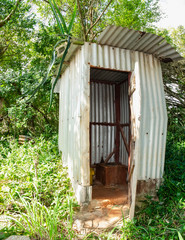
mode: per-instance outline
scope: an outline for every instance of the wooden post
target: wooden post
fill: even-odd
[[[104,161],[105,164],[107,164],[110,159],[115,153],[115,149],[114,148],[113,152],[110,153]]]
[[[119,85],[115,85],[115,103],[116,119],[116,134],[115,145],[116,149],[115,156],[115,163],[119,163],[119,156],[120,140],[120,131],[119,127],[120,119],[120,87]]]
[[[128,164],[128,173],[130,173],[131,159],[131,149],[132,151],[131,145],[131,141],[132,137],[131,132],[131,104],[130,106],[131,102],[131,96],[129,94],[129,89],[131,89],[131,71],[128,75],[128,95],[129,111],[129,149]],[[134,82],[135,84],[135,81]]]
[[[126,138],[123,130],[120,125],[119,123],[119,127],[121,134],[122,138],[124,142],[125,147],[129,157],[129,150],[130,152],[129,145],[127,143],[127,139]]]

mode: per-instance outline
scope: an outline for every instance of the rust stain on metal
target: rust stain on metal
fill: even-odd
[[[140,196],[148,194],[154,195],[156,194],[156,190],[159,185],[161,181],[161,179],[150,179],[146,180],[138,180],[137,183],[137,195]]]

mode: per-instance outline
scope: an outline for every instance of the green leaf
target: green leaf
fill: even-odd
[[[51,108],[53,97],[53,95],[54,89],[59,78],[63,64],[64,60],[66,56],[71,43],[70,38],[69,36],[68,39],[68,40],[66,48],[62,57],[62,60],[61,60],[57,76],[56,77],[52,86],[50,96],[50,104],[49,108]]]
[[[51,8],[56,19],[57,23],[62,35],[64,35],[64,30],[61,23],[59,18],[52,3],[51,0],[49,0],[49,5],[50,3]]]
[[[178,234],[179,240],[184,240],[180,232],[178,231],[177,230]]]
[[[49,74],[55,62],[56,56],[56,48],[61,42],[65,42],[66,40],[64,40],[64,39],[60,41],[55,44],[52,54],[52,59],[47,70],[47,72],[44,78],[41,83],[37,86],[35,90],[33,91],[31,96],[27,102],[31,101],[30,100],[36,93],[40,88],[40,87],[44,85],[47,80]]]
[[[67,34],[68,34],[68,30],[64,19],[60,11],[55,2],[55,0],[53,0],[55,8],[58,14],[63,25],[64,32]]]
[[[74,11],[73,12],[71,21],[68,28],[68,33],[69,35],[73,26],[76,14],[77,6],[77,4],[75,4]]]

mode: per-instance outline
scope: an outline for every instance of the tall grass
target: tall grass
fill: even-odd
[[[72,227],[72,220],[73,208],[77,206],[70,184],[70,181],[67,175],[67,169],[62,166],[61,157],[58,152],[57,147],[56,137],[46,141],[43,137],[33,140],[36,142],[30,142],[20,146],[16,140],[11,138],[5,139],[1,139],[0,146],[0,159],[1,163],[0,174],[0,187],[1,191],[0,200],[1,201],[0,208],[1,213],[9,216],[18,232],[24,232],[37,239],[70,239],[74,234]]]
[[[35,143],[30,142],[19,146],[17,140],[11,138],[1,139],[0,144],[0,160],[1,164],[0,171],[0,213],[11,216],[12,226],[4,229],[4,235],[0,235],[0,239],[3,239],[12,233],[27,234],[37,239],[80,239],[80,236],[72,230],[74,209],[77,205],[74,198],[69,179],[67,176],[67,169],[62,166],[61,157],[58,152],[57,147],[57,140],[55,136],[48,141],[42,137],[35,139]],[[84,239],[137,239],[146,240],[150,239],[161,240],[165,239],[182,240],[185,236],[185,144],[184,140],[180,142],[176,141],[168,134],[166,157],[165,172],[163,184],[158,191],[158,200],[154,200],[149,196],[145,199],[143,208],[138,210],[133,221],[123,219],[123,222],[111,231],[104,231],[98,234],[93,232],[84,237]]]
[[[18,208],[18,211],[17,211],[19,215],[16,217],[10,217],[10,218],[17,226],[19,228],[24,231],[26,230],[29,234],[30,235],[35,237],[38,239],[49,239],[53,240],[60,236],[60,233],[58,228],[59,218],[59,202],[52,208],[48,208],[39,202],[38,199],[27,199],[24,197],[20,197],[21,205],[20,207],[20,205],[16,203],[16,207]]]

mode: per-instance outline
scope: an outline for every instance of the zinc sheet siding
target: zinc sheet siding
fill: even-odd
[[[84,186],[89,185],[89,130],[89,103],[88,105],[89,97],[88,95],[89,89],[88,79],[85,77],[89,75],[89,69],[88,65],[85,61],[84,50],[83,51],[79,49],[73,58],[72,58],[68,67],[64,72],[60,81],[60,98],[59,121],[59,148],[62,152],[62,157],[64,164],[68,166],[70,178],[79,184]]]
[[[88,52],[90,56],[90,65],[93,67],[97,67],[128,72],[132,71],[132,58],[131,60],[132,52],[128,50],[106,46],[107,45],[100,45],[92,43],[87,45],[90,47]],[[93,83],[91,90],[93,94],[93,99],[95,99],[95,105],[94,103],[96,109],[92,109],[92,115],[91,117],[92,121],[107,122],[115,123],[115,107],[114,103],[115,99],[115,86],[113,85],[106,86],[103,84]],[[105,159],[113,150],[115,146],[115,141],[116,127],[100,126],[92,126],[91,138],[92,142],[92,150],[91,154],[92,164],[100,162],[101,158]],[[128,82],[122,83],[120,96],[121,98],[121,110],[120,123],[129,123],[128,91]],[[128,155],[125,148],[121,135],[120,136],[120,148],[119,159],[122,164],[128,165]],[[129,128],[124,126],[124,131],[129,144]],[[106,97],[108,102],[109,107],[107,109],[103,107],[104,99]],[[110,162],[114,162],[114,156],[108,161]],[[96,142],[92,140],[96,138]]]
[[[114,104],[115,98],[115,86],[113,85],[102,84],[98,83],[93,83],[92,81],[91,86],[91,107],[92,105],[91,114],[91,122],[116,123],[115,122],[115,112],[114,114],[115,108]],[[115,143],[115,127],[96,125],[92,125],[91,130],[91,142],[92,146],[91,151],[91,156],[92,164],[100,163],[100,162],[102,158],[104,159],[113,151]],[[114,155],[110,160],[109,162],[113,162],[114,160]]]
[[[172,61],[181,60],[183,59],[177,51],[168,43],[167,43],[165,39],[160,36],[158,36],[154,34],[138,31],[136,31],[132,29],[124,28],[120,26],[107,26],[105,30],[101,33],[98,39],[98,43],[101,45],[106,45],[123,49],[128,49],[145,53],[154,55],[155,56],[163,61]]]
[[[140,160],[139,158],[140,165],[138,169],[138,179],[143,180],[151,178],[152,179],[157,179],[162,178],[164,165],[165,149],[166,142],[167,122],[167,115],[163,85],[161,69],[160,63],[157,59],[150,55],[139,53],[139,62],[140,82],[141,100],[140,133]]]
[[[63,155],[63,161],[68,165],[71,178],[84,186],[89,185],[89,159],[90,155],[89,126],[90,118],[94,118],[90,114],[90,91],[94,91],[90,87],[90,66],[132,72],[133,77],[137,90],[133,93],[133,97],[137,93],[140,97],[134,97],[132,102],[134,109],[138,112],[134,121],[138,127],[136,139],[137,154],[134,159],[138,162],[137,171],[137,179],[142,180],[161,178],[163,173],[166,136],[167,117],[160,63],[156,58],[151,55],[104,45],[85,43],[70,60],[70,64],[62,75],[60,83],[60,106],[59,141],[59,147]],[[123,121],[128,121],[129,109],[126,109],[121,117]],[[113,112],[110,110],[110,116],[107,112],[106,119],[114,119]],[[107,148],[111,148],[111,140],[104,137],[104,142],[108,142]],[[98,100],[94,92],[93,100],[98,104]],[[126,151],[119,154],[124,158],[126,155]],[[123,92],[127,90],[127,86],[123,86]],[[124,129],[128,139],[128,133],[125,127]],[[95,155],[100,154],[98,148]],[[104,131],[100,129],[96,131]],[[125,98],[123,93],[122,98]]]
[[[130,71],[132,70],[131,63],[131,51],[129,50],[122,49],[108,46],[106,45],[99,45],[95,43],[91,43],[90,45],[89,43],[89,50],[88,54],[92,54],[90,56],[90,65],[92,66],[105,68],[109,69],[126,71]]]
[[[90,64],[92,66],[104,68],[131,72],[136,77],[130,79],[134,79],[136,90],[133,94],[140,96],[133,98],[133,104],[137,117],[135,120],[137,129],[136,132],[136,137],[137,155],[134,157],[138,164],[137,171],[137,180],[157,179],[162,178],[164,165],[167,125],[167,115],[161,68],[160,61],[152,55],[140,52],[122,49],[105,45],[100,45],[93,43],[94,44],[89,44]],[[127,164],[127,154],[123,146],[121,148],[123,152],[119,155],[124,157],[122,163]],[[125,116],[127,119],[129,116],[129,109],[125,106],[124,108],[126,112],[122,113],[121,117]],[[128,140],[129,138],[127,128],[123,128]],[[120,143],[123,145],[121,137],[120,138]]]

